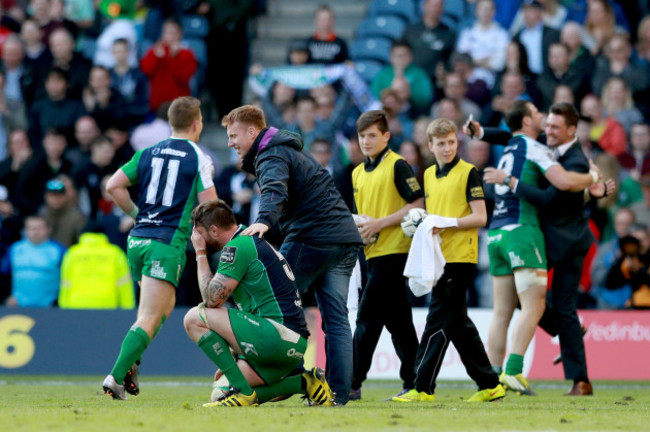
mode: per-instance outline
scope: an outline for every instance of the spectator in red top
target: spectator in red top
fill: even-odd
[[[181,23],[171,17],[165,21],[160,39],[147,53],[141,60],[141,69],[148,78],[151,86],[150,107],[154,112],[163,102],[170,101],[178,97],[191,95],[189,82],[197,68],[197,62],[195,56],[190,50],[183,48],[181,43],[182,35]]]
[[[306,40],[309,52],[309,59],[308,63],[331,64],[341,63],[348,60],[348,49],[345,41],[337,36],[334,32],[334,13],[329,6],[325,5],[319,7],[315,13],[315,34]]]
[[[603,114],[603,107],[600,98],[592,93],[583,98],[581,105],[581,114],[591,120],[590,138],[592,142],[597,142],[598,146],[605,152],[615,157],[625,152],[627,145],[627,137],[624,129],[621,125],[615,118],[610,116],[606,117]]]

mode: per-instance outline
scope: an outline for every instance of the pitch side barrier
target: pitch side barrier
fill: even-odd
[[[135,319],[135,311],[77,310],[14,308],[0,308],[0,374],[55,374],[104,375],[110,370],[124,336]],[[585,341],[589,374],[591,379],[650,380],[650,369],[646,366],[650,355],[650,311],[578,311],[581,320],[588,330]],[[143,356],[142,373],[149,375],[188,375],[211,376],[216,368],[186,335],[182,321],[188,308],[177,307]],[[524,374],[533,379],[563,379],[562,365],[552,366],[552,360],[559,352],[559,340],[552,338],[538,328],[526,355]],[[399,363],[388,333],[384,330],[374,356],[369,378],[380,379],[399,379]],[[450,344],[440,375],[441,379],[469,379],[454,347]],[[469,314],[478,329],[483,341],[487,341],[487,335],[493,311],[486,309],[470,309]],[[320,330],[315,333],[312,355],[305,357],[321,367],[325,367],[324,338]],[[427,309],[414,309],[414,324],[420,336],[424,327]],[[351,311],[350,320],[354,330],[355,312]]]

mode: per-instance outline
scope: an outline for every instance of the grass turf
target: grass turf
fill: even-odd
[[[100,431],[113,430],[136,431],[242,431],[286,432],[295,430],[314,431],[399,431],[403,430],[452,431],[502,431],[650,431],[650,382],[594,382],[595,396],[578,398],[562,397],[569,386],[558,382],[532,382],[538,397],[523,397],[509,393],[502,402],[471,404],[465,402],[475,390],[470,383],[440,382],[434,403],[405,404],[381,401],[399,390],[399,383],[387,381],[369,381],[363,388],[363,399],[337,408],[305,407],[297,396],[279,403],[269,403],[257,408],[204,408],[200,405],[209,399],[210,382],[185,377],[141,378],[141,394],[124,402],[112,400],[101,391],[102,377],[68,377],[0,376],[0,431]]]

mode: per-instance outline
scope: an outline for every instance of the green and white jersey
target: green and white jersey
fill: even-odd
[[[267,318],[281,324],[305,337],[309,336],[302,308],[301,301],[295,282],[295,278],[285,258],[264,239],[257,236],[242,236],[238,235],[245,228],[241,225],[236,234],[225,246],[222,251],[217,272],[237,280],[239,284],[232,293],[232,299],[240,310],[263,318]]]
[[[137,204],[139,208],[135,226],[131,231],[130,236],[155,239],[162,242],[184,248],[191,234],[191,212],[197,201],[197,194],[213,186],[213,168],[211,159],[204,155],[197,145],[189,140],[172,137],[153,146],[136,152],[132,159],[120,168],[126,174],[132,184],[138,184],[138,195]]]
[[[498,168],[507,174],[516,177],[521,182],[539,187],[540,181],[548,168],[557,164],[550,149],[530,137],[523,135],[517,135],[510,139],[499,161]],[[506,185],[495,185],[495,205],[490,229],[494,229],[509,225],[520,224],[539,226],[539,222],[537,208],[526,200],[520,199]]]

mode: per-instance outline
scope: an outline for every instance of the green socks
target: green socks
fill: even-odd
[[[514,375],[521,374],[523,370],[523,356],[521,355],[511,353],[507,361],[506,366],[506,375]]]
[[[229,346],[223,338],[213,331],[209,330],[201,337],[197,344],[201,349],[219,368],[226,377],[232,387],[239,388],[242,394],[247,395],[251,395],[253,391],[238,366],[230,351]]]
[[[119,355],[110,373],[114,378],[118,384],[122,384],[126,375],[133,364],[141,358],[142,354],[145,350],[150,342],[150,339],[147,333],[139,327],[129,329],[129,331],[123,341]]]
[[[302,383],[302,375],[297,375],[295,376],[290,376],[270,385],[255,387],[254,389],[257,394],[258,402],[261,404],[269,401],[281,396],[290,396],[298,393],[303,394],[305,393]]]

